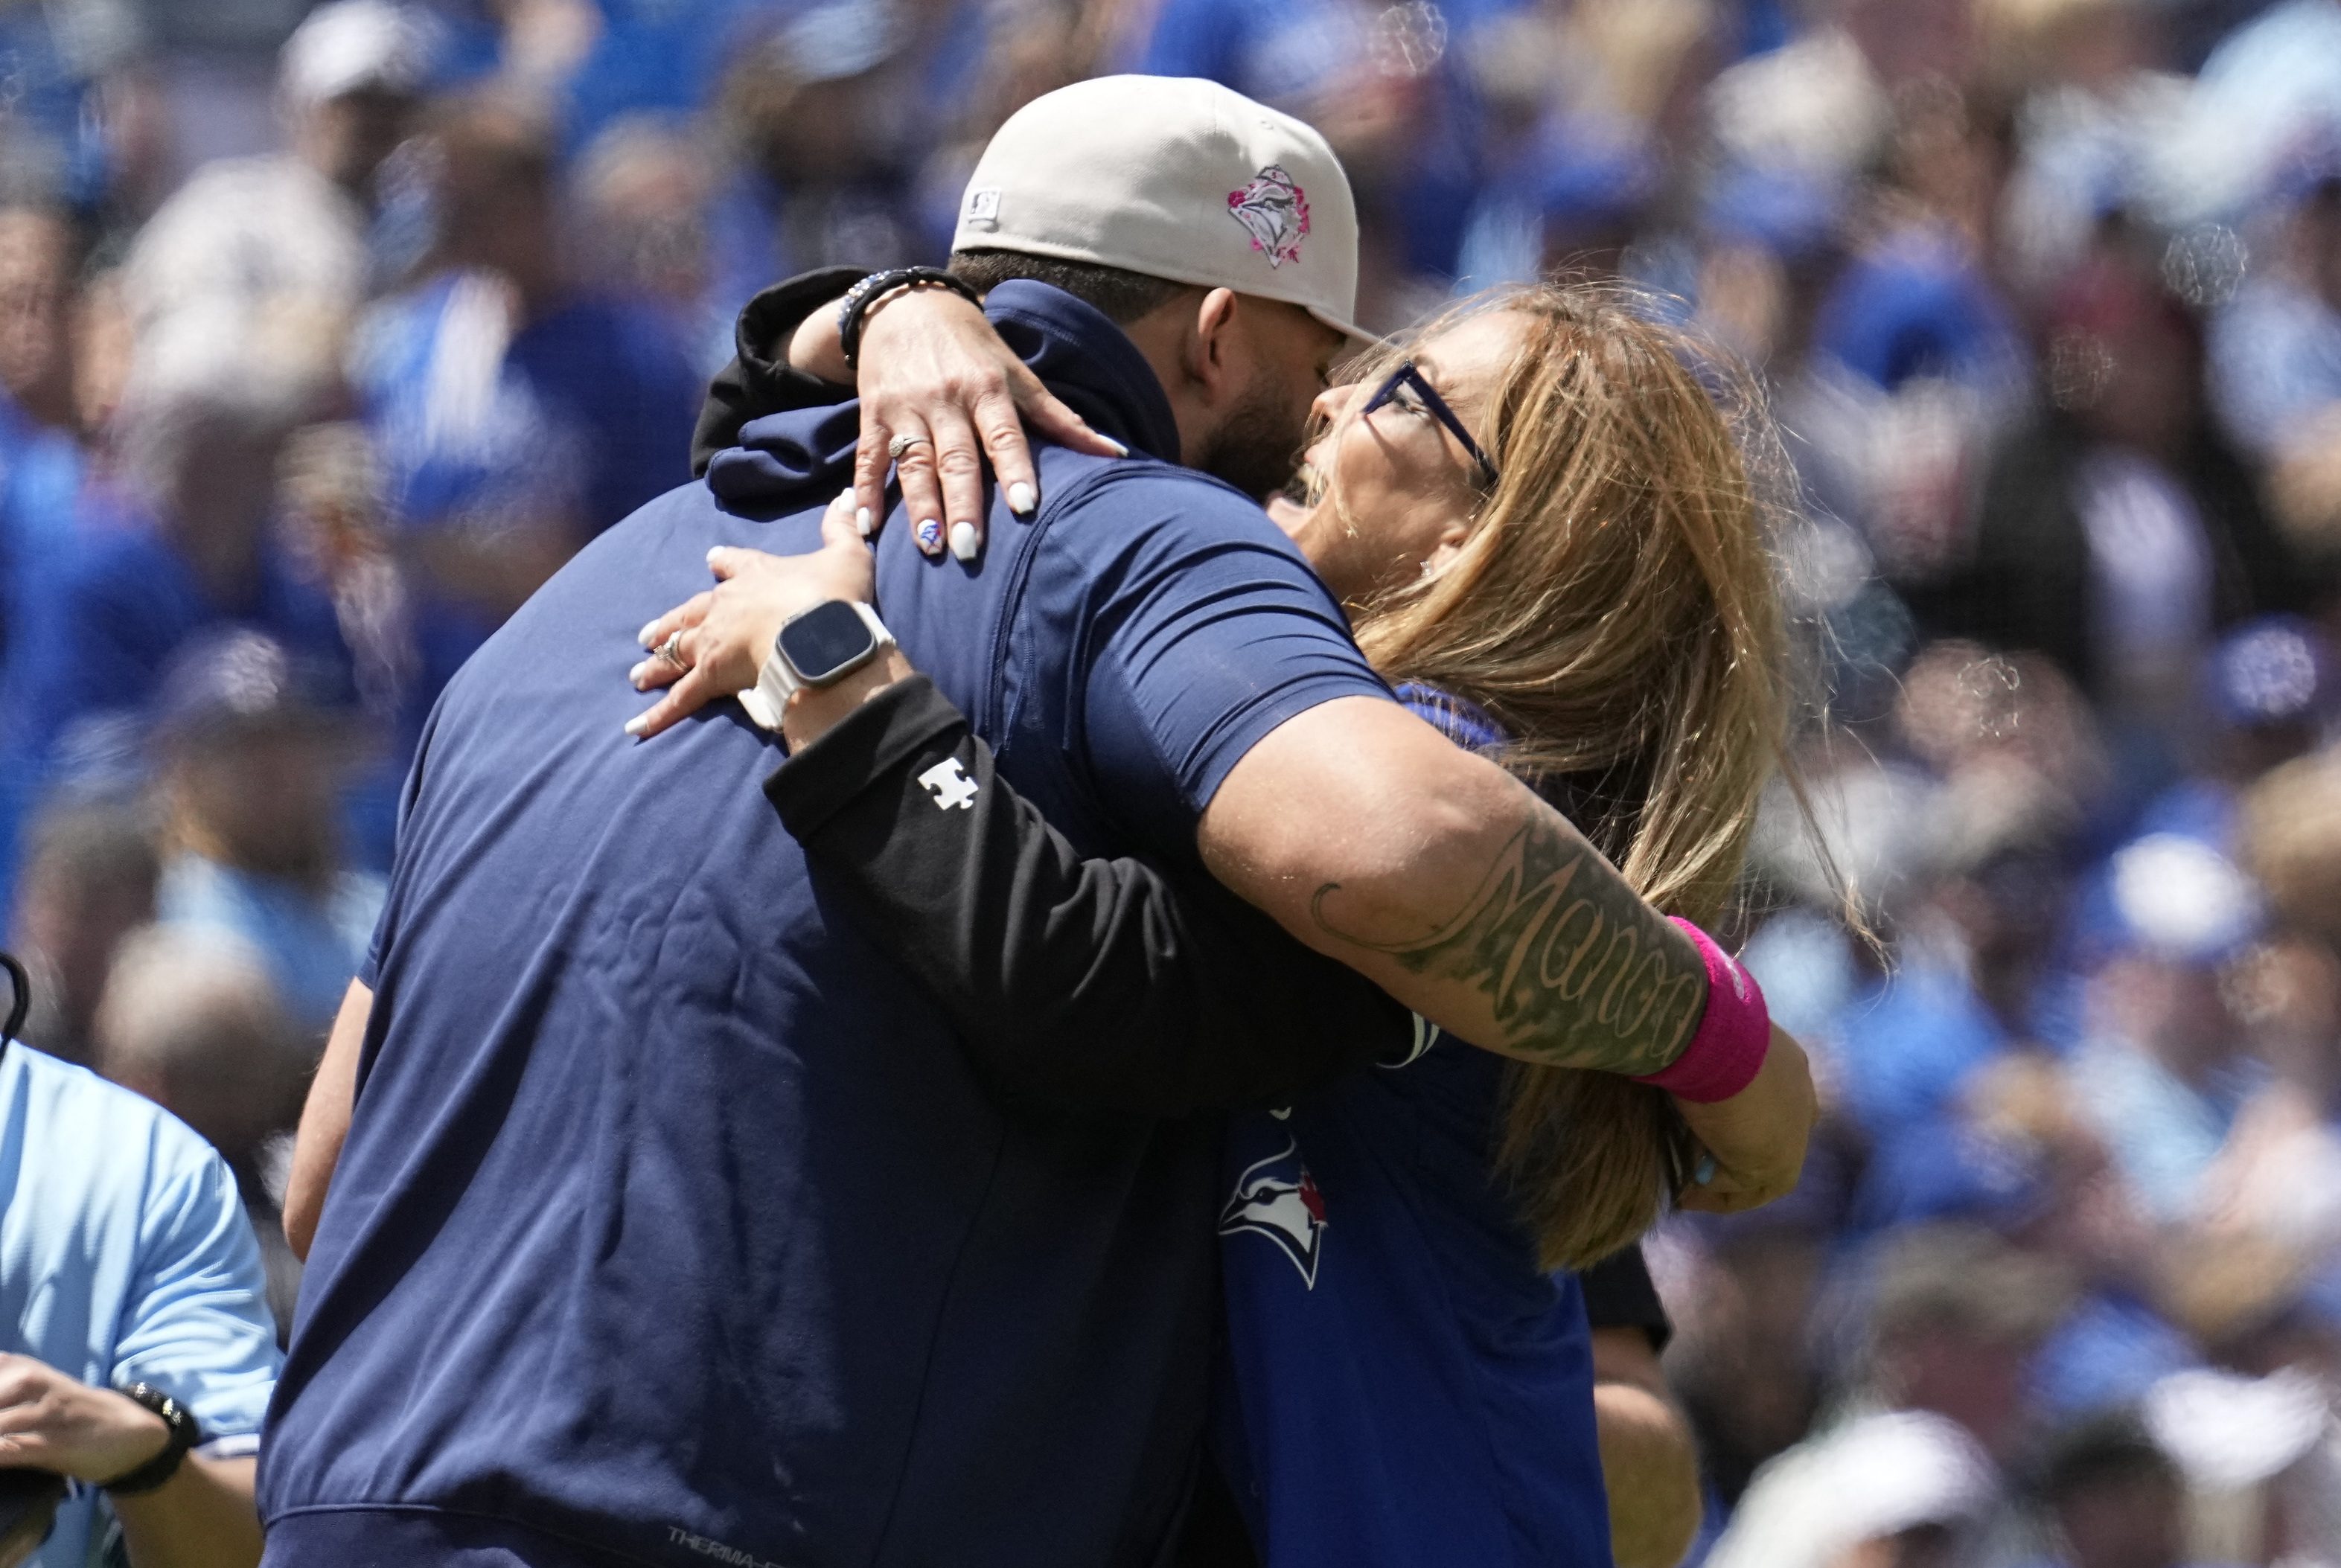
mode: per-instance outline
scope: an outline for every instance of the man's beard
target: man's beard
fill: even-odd
[[[1260,501],[1282,489],[1295,475],[1303,432],[1301,422],[1293,421],[1285,403],[1265,376],[1257,379],[1213,433],[1195,466]]]

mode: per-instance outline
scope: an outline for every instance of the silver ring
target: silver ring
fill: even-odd
[[[661,645],[657,650],[658,656],[665,660],[680,670],[687,671],[692,668],[682,657],[680,651],[681,629],[676,629]]]
[[[931,444],[928,437],[912,435],[896,435],[890,440],[887,449],[890,459],[898,462],[913,445]]]

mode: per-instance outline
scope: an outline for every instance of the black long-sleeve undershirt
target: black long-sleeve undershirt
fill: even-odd
[[[786,342],[813,311],[844,294],[864,273],[864,269],[847,266],[819,269],[796,275],[762,290],[742,308],[735,326],[735,356],[712,381],[694,430],[692,472],[703,477],[715,453],[738,444],[743,425],[769,414],[841,402],[853,395],[853,389],[836,385],[787,362]],[[781,351],[779,359],[769,357],[776,347]]]
[[[1407,1056],[1418,1027],[1411,1013],[1350,969],[1302,946],[1265,916],[1204,875],[1174,873],[1140,858],[1085,858],[995,772],[991,751],[927,679],[916,676],[882,692],[774,772],[765,790],[820,878],[855,911],[871,935],[939,1000],[982,1067],[1016,1091],[1061,1102],[1154,1116],[1283,1102],[1353,1067]]]

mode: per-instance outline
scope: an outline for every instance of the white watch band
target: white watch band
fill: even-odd
[[[781,650],[777,637],[761,669],[757,685],[739,693],[739,700],[752,720],[766,730],[780,731],[788,700],[805,682]],[[838,678],[876,659],[897,642],[870,604],[850,600],[851,606],[872,634],[873,641],[869,653]]]

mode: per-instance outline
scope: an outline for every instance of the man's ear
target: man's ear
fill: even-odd
[[[1240,306],[1239,294],[1222,286],[1207,292],[1197,305],[1193,330],[1186,342],[1184,371],[1207,406],[1217,403],[1236,387],[1240,374],[1238,338]]]

